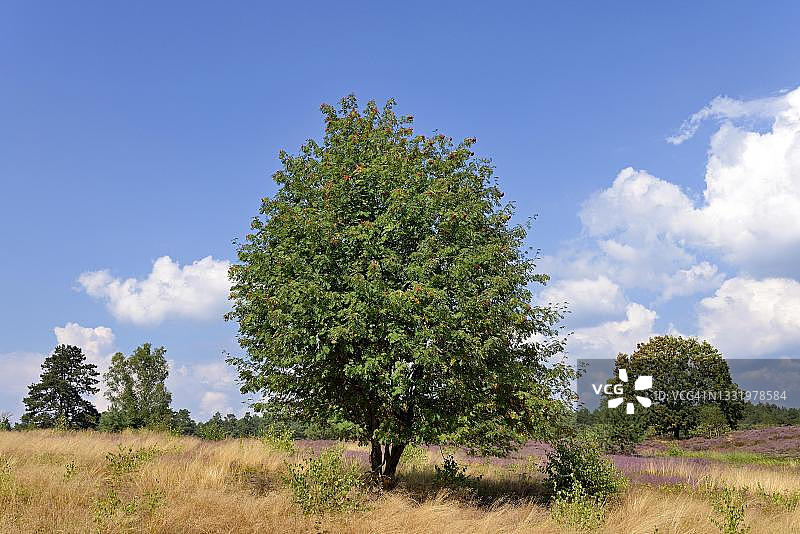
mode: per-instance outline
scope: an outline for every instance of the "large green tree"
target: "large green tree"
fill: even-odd
[[[732,380],[728,365],[720,352],[708,342],[695,339],[666,335],[653,337],[647,343],[640,343],[631,355],[618,354],[615,365],[616,370],[625,369],[631,381],[637,376],[649,375],[653,377],[653,389],[634,393],[651,399],[653,404],[647,411],[647,422],[661,433],[671,434],[676,438],[688,436],[689,431],[696,427],[700,421],[701,405],[717,405],[724,415],[730,428],[736,428],[738,421],[743,417],[744,403],[739,395],[740,390]]]
[[[98,373],[95,364],[87,363],[85,356],[79,347],[68,345],[58,345],[52,354],[44,360],[39,382],[30,385],[28,394],[23,400],[26,410],[21,419],[22,425],[44,428],[59,426],[70,428],[94,428],[97,424],[99,415],[94,405],[82,396],[97,393]]]
[[[165,384],[169,371],[169,367],[165,357],[166,351],[165,347],[153,348],[150,343],[145,343],[135,349],[129,357],[119,352],[114,355],[109,369],[104,375],[106,390],[105,396],[110,402],[109,408],[102,416],[101,427],[110,430],[118,430],[124,428],[155,427],[169,427],[173,414],[171,407],[172,397]]]
[[[342,100],[339,108],[323,104],[325,131],[321,144],[309,139],[296,156],[281,152],[282,168],[272,175],[279,188],[274,198],[263,198],[260,211],[238,251],[239,263],[231,267],[233,309],[226,317],[239,323],[239,341],[247,355],[228,359],[238,369],[245,391],[263,395],[265,400],[288,408],[296,418],[325,425],[337,420],[352,424],[359,439],[371,445],[372,472],[392,478],[405,445],[412,442],[462,444],[481,453],[505,454],[528,439],[552,431],[569,406],[569,367],[549,361],[564,348],[555,325],[560,319],[560,309],[533,306],[530,286],[547,281],[546,275],[534,273],[534,258],[524,246],[528,225],[510,225],[514,207],[503,203],[490,161],[474,158],[472,137],[456,145],[442,133],[429,137],[413,133],[411,116],[396,116],[392,100],[381,110],[372,101],[360,110],[353,95]]]

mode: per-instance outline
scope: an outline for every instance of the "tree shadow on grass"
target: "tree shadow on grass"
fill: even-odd
[[[493,469],[478,473],[459,483],[447,483],[436,477],[435,467],[429,465],[419,469],[405,470],[398,473],[396,490],[405,492],[415,501],[421,503],[442,498],[459,501],[470,505],[489,508],[502,504],[534,503],[543,505],[548,502],[552,495],[551,489],[545,484],[540,475],[517,471]]]

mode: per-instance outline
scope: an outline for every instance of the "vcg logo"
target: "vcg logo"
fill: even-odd
[[[608,407],[613,409],[619,407],[624,401],[624,388],[622,383],[612,384],[607,383],[603,385],[592,384],[592,387],[595,393],[599,395],[602,391],[608,397],[616,396],[608,400]],[[634,391],[644,391],[652,388],[653,380],[651,375],[643,375],[636,378],[634,385]],[[636,395],[636,400],[644,407],[650,407],[652,403],[651,399],[642,396]],[[629,382],[628,374],[626,369],[619,369],[618,374],[619,380],[625,383]],[[635,406],[633,402],[626,402],[626,414],[635,414]]]

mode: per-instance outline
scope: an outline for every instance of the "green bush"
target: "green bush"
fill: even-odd
[[[106,454],[106,459],[108,463],[107,470],[113,479],[118,479],[124,475],[134,472],[142,465],[150,461],[162,452],[162,451],[155,447],[146,447],[134,450],[130,447],[126,449],[120,444],[117,452],[110,452]]]
[[[294,436],[314,440],[321,440],[328,439],[348,441],[357,439],[358,433],[358,428],[353,424],[349,422],[331,420],[324,424],[316,423],[299,426]]]
[[[605,504],[598,498],[588,496],[583,488],[576,484],[569,491],[565,491],[556,496],[551,507],[551,517],[560,525],[577,530],[590,531],[599,529],[605,522]]]
[[[442,487],[459,490],[464,489],[475,489],[482,476],[466,475],[467,467],[459,465],[452,455],[443,457],[443,464],[435,466],[435,472],[434,481],[437,486]]]
[[[629,425],[621,424],[610,424],[607,423],[598,425],[596,431],[598,434],[599,440],[598,444],[603,452],[615,454],[632,454],[635,450],[636,446],[644,440],[645,436],[646,428],[640,425],[634,423]]]
[[[576,497],[583,496],[604,501],[619,492],[626,484],[626,480],[606,457],[605,459],[596,444],[572,438],[565,438],[555,442],[553,451],[548,454],[547,463],[543,469],[547,482],[553,490],[556,499],[570,500],[572,496]],[[580,494],[575,493],[579,488]]]
[[[618,409],[609,409],[604,406],[596,411],[596,423],[586,430],[590,435],[595,434],[596,440],[602,451],[610,453],[629,454],[633,452],[636,446],[644,440],[647,432],[647,415],[637,413],[632,415],[626,414],[624,410]]]
[[[291,490],[294,501],[305,514],[320,514],[328,512],[340,512],[362,508],[365,500],[365,488],[364,477],[360,467],[354,462],[346,461],[343,457],[343,448],[339,446],[327,449],[318,457],[308,459],[303,462],[289,465],[285,481]]]
[[[65,465],[65,471],[63,476],[64,480],[69,480],[75,475],[77,468],[76,464],[75,464],[74,460]]]
[[[725,487],[713,498],[712,505],[714,512],[720,517],[711,517],[710,521],[719,529],[722,534],[745,534],[750,531],[750,527],[745,524],[745,492],[740,489]]]
[[[698,414],[698,424],[688,432],[691,437],[716,438],[730,431],[730,428],[724,414],[718,405],[714,404],[707,404],[699,407]]]
[[[292,431],[287,428],[281,429],[274,425],[270,425],[262,430],[258,440],[268,448],[277,451],[291,453],[295,451],[295,447],[292,435]]]

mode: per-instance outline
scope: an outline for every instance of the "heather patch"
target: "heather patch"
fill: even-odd
[[[679,441],[680,449],[691,451],[741,452],[749,452],[772,456],[795,457],[800,457],[800,426],[787,426],[734,431],[715,438],[697,437]],[[638,454],[649,454],[662,452],[674,446],[674,442],[661,440],[648,440],[637,448]]]

